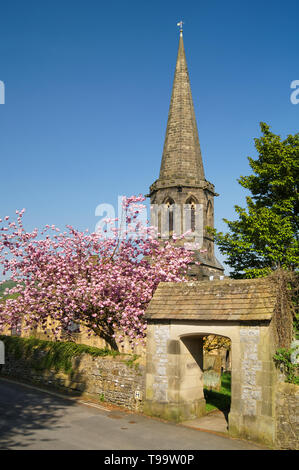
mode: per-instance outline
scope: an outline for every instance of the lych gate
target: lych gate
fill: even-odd
[[[229,415],[229,434],[234,436],[251,438],[272,444],[274,440],[275,428],[275,419],[274,392],[277,376],[272,357],[275,349],[273,317],[276,303],[276,291],[267,279],[258,280],[231,280],[176,283],[160,283],[147,310],[147,351],[145,413],[178,422],[202,416],[205,412],[205,401],[203,391],[203,337],[210,334],[225,336],[231,340],[232,374],[231,407]]]

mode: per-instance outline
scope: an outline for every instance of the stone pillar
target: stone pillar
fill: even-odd
[[[186,337],[183,341],[171,338],[171,324],[166,322],[148,322],[147,331],[146,387],[146,392],[144,408],[144,412],[150,415],[159,417],[177,422],[194,418],[205,414],[205,402],[203,394],[203,375],[202,366],[203,362],[202,343],[202,339],[198,337]]]
[[[189,416],[185,419],[190,419],[199,417],[205,414],[205,407],[206,403],[204,398],[203,387],[203,337],[197,335],[195,336],[186,336],[181,339],[180,364],[180,385],[179,394],[180,406],[184,411],[184,415]]]
[[[229,416],[229,432],[234,437],[241,437],[258,441],[265,444],[272,445],[274,441],[275,428],[273,400],[274,384],[275,380],[271,355],[269,328],[265,326],[251,326],[249,325],[240,327],[240,340],[239,345],[232,349],[233,356],[232,361],[232,404]],[[238,351],[238,358],[234,356]]]

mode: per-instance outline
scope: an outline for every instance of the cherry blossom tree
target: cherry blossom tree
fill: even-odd
[[[192,259],[192,252],[187,250],[175,239],[161,243],[151,227],[141,223],[138,217],[145,206],[141,203],[146,199],[140,195],[123,199],[123,219],[118,228],[114,227],[117,219],[107,221],[112,236],[106,237],[104,232],[81,232],[68,225],[64,232],[53,226],[46,225],[42,230],[35,229],[28,233],[23,226],[23,217],[25,210],[16,211],[17,217],[15,222],[8,217],[0,221],[0,260],[4,277],[7,273],[15,283],[14,287],[6,291],[6,300],[0,302],[0,331],[5,327],[18,330],[20,323],[25,330],[39,326],[45,331],[50,328],[52,335],[57,338],[62,330],[67,331],[73,324],[84,325],[89,331],[103,338],[114,348],[127,337],[131,343],[135,344],[144,340],[146,332],[145,310],[156,288],[160,281],[184,281],[188,265]]]

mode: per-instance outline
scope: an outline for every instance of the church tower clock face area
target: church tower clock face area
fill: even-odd
[[[150,223],[155,226],[162,239],[169,238],[174,234],[179,235],[183,233],[186,227],[194,235],[201,231],[200,237],[201,241],[200,249],[193,249],[194,261],[199,261],[201,265],[191,264],[189,271],[189,275],[198,279],[204,279],[212,275],[216,277],[223,276],[224,268],[215,257],[214,250],[214,242],[212,236],[207,232],[206,227],[214,227],[214,198],[217,194],[213,184],[205,179],[204,169],[192,96],[183,38],[182,22],[179,22],[180,32],[178,51],[164,144],[159,177],[150,187],[151,214],[155,214]]]

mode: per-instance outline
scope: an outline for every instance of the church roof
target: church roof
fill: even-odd
[[[161,166],[159,180],[173,180],[182,179],[183,184],[185,179],[195,183],[205,180],[203,165],[198,134],[193,102],[183,40],[183,36],[181,31],[180,35],[178,52],[168,119]]]
[[[201,252],[196,250],[197,251],[194,251],[195,260],[201,264],[201,265],[208,266],[224,271],[224,268],[218,259],[217,259],[215,255],[212,260],[204,256]]]

